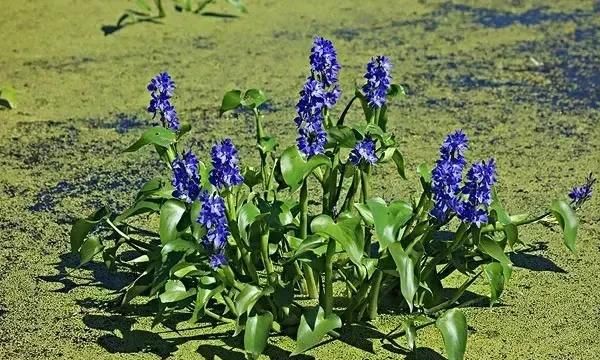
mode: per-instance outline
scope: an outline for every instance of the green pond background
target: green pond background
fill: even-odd
[[[228,327],[192,329],[187,325],[151,327],[151,307],[134,306],[121,312],[105,306],[113,291],[124,285],[129,275],[107,272],[99,262],[64,278],[60,274],[77,264],[77,258],[68,253],[68,231],[73,220],[104,204],[123,208],[143,182],[164,170],[150,150],[130,155],[120,152],[153,123],[145,110],[149,97],[144,87],[158,71],[169,70],[177,83],[175,103],[182,119],[194,125],[187,144],[205,159],[213,141],[230,135],[239,146],[244,164],[255,163],[253,120],[245,114],[217,118],[222,93],[233,88],[262,87],[272,100],[266,108],[266,128],[286,146],[294,141],[293,113],[297,94],[308,71],[308,54],[314,34],[334,39],[342,66],[343,101],[347,101],[370,56],[384,53],[392,58],[394,80],[405,85],[410,95],[391,104],[390,125],[399,140],[409,168],[409,181],[401,181],[390,166],[375,169],[375,191],[387,199],[405,197],[419,188],[415,165],[433,160],[446,132],[462,127],[471,138],[470,159],[495,157],[499,167],[499,192],[509,212],[538,211],[582,181],[589,171],[600,173],[600,2],[571,0],[539,1],[530,0],[464,1],[399,0],[395,1],[247,0],[249,14],[238,17],[225,16],[236,11],[222,3],[209,8],[211,15],[176,14],[169,4],[163,24],[137,24],[105,36],[101,26],[112,24],[133,1],[113,0],[54,0],[50,1],[2,1],[0,8],[0,84],[11,84],[18,91],[18,108],[0,111],[0,359],[243,359],[241,338],[231,338]],[[582,209],[577,254],[568,253],[559,231],[538,225],[521,229],[521,240],[533,245],[533,251],[510,254],[516,270],[499,306],[465,308],[470,327],[467,359],[595,359],[600,352],[600,197],[596,196]],[[377,331],[357,328],[299,358],[336,359],[384,359],[405,357],[377,339]],[[417,352],[408,359],[444,359],[443,343],[435,328],[420,332]],[[272,338],[265,354],[272,359],[286,359],[293,344],[288,338]],[[376,323],[385,332],[399,324],[400,318],[384,314]],[[474,290],[485,295],[487,283],[477,282]]]

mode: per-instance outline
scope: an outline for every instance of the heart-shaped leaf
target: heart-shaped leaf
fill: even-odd
[[[271,312],[268,311],[248,317],[245,327],[244,340],[244,350],[251,355],[251,358],[256,359],[262,354],[266,346],[273,320],[273,316]]]
[[[98,237],[93,236],[87,238],[83,243],[79,250],[80,260],[80,266],[85,264],[92,260],[94,256],[101,252],[105,248]]]
[[[563,231],[564,243],[570,251],[575,252],[576,248],[576,240],[578,225],[578,220],[574,210],[566,201],[562,200],[555,200],[552,204],[551,210],[553,214],[559,223]]]
[[[300,186],[305,178],[309,176],[313,171],[316,168],[320,166],[326,166],[331,167],[331,162],[327,156],[323,155],[317,155],[312,157],[307,161],[299,151],[296,146],[291,146],[286,149],[281,156],[280,161],[281,173],[286,184],[291,188],[292,192],[297,190]]]
[[[318,344],[328,332],[342,326],[342,322],[338,315],[333,313],[326,317],[323,308],[318,306],[312,308],[306,309],[301,317],[297,333],[296,347],[294,351],[291,355],[293,356],[304,352]]]
[[[419,286],[419,281],[415,269],[416,265],[408,254],[404,250],[399,242],[395,242],[389,245],[388,249],[396,265],[400,278],[401,293],[407,302],[411,311],[412,311],[414,298]]]
[[[219,112],[219,116],[226,112],[237,108],[241,103],[241,90],[232,90],[224,94]]]
[[[330,237],[339,243],[349,256],[350,260],[360,267],[363,255],[364,243],[364,239],[362,235],[362,231],[359,217],[351,217],[342,219],[336,224],[330,216],[326,215],[318,215],[311,223],[311,229],[313,233]]]
[[[153,144],[165,148],[172,144],[176,141],[177,134],[171,130],[167,129],[163,127],[157,126],[158,127],[153,127],[145,131],[140,138],[133,144],[123,151],[126,152],[134,152],[146,145]]]
[[[161,243],[164,245],[176,238],[178,233],[177,229],[177,225],[181,219],[186,210],[185,203],[172,199],[165,202],[160,209],[160,221],[159,232]]]
[[[467,323],[464,314],[458,309],[454,308],[447,311],[440,317],[436,320],[436,326],[442,334],[446,351],[448,355],[448,360],[463,360],[466,349],[467,337]]]
[[[109,216],[109,212],[107,208],[103,207],[98,210],[93,214],[85,219],[80,219],[75,222],[70,232],[70,243],[72,252],[78,252],[84,240],[87,236],[91,230],[93,230],[97,224]]]

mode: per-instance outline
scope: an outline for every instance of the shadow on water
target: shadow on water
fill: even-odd
[[[52,265],[59,274],[38,276],[38,279],[46,282],[62,284],[62,288],[52,290],[53,292],[64,293],[68,293],[76,288],[85,287],[93,287],[111,290],[115,291],[119,290],[134,280],[136,277],[135,273],[119,271],[118,273],[109,271],[103,263],[90,262],[82,268],[92,272],[87,276],[77,276],[72,274],[68,274],[68,270],[76,268],[79,264],[79,258],[77,254],[71,253],[60,255],[60,261]]]
[[[128,10],[128,12],[124,13],[117,21],[114,25],[102,25],[101,30],[105,36],[111,35],[123,29],[137,24],[146,23],[157,24],[162,25],[163,23],[159,21],[160,17],[156,16],[149,16],[145,13]],[[130,19],[130,21],[126,20]]]
[[[516,253],[510,253],[509,257],[512,262],[514,266],[521,268],[527,269],[533,271],[543,271],[559,273],[567,273],[566,271],[558,266],[551,260],[539,255],[524,253],[526,252],[518,252]]]
[[[134,115],[122,113],[118,113],[113,117],[109,120],[98,118],[91,119],[87,120],[89,128],[94,129],[113,129],[120,134],[127,133],[132,130],[149,127],[153,124],[146,119]]]

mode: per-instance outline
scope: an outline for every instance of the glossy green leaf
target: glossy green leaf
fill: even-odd
[[[191,322],[194,323],[198,321],[201,313],[203,312],[205,306],[208,304],[209,300],[218,294],[224,289],[223,285],[220,285],[213,288],[209,288],[199,287],[197,291],[194,311],[191,318]]]
[[[413,351],[416,347],[417,330],[416,329],[414,322],[411,318],[406,320],[402,321],[402,327],[405,333],[405,337],[407,341],[407,347],[409,351]]]
[[[172,199],[167,201],[161,206],[160,213],[160,221],[159,232],[161,243],[164,245],[176,238],[178,233],[177,229],[177,225],[185,212],[186,208],[185,204],[181,201]]]
[[[160,208],[160,201],[144,200],[141,201],[137,202],[131,207],[127,209],[122,213],[115,218],[114,221],[115,223],[119,223],[125,220],[130,217],[146,213],[158,212]]]
[[[406,179],[404,163],[404,159],[400,151],[396,148],[387,148],[384,152],[381,162],[393,161],[396,166],[397,171],[400,176],[404,179]]]
[[[562,200],[555,200],[552,204],[551,210],[556,219],[560,225],[563,232],[564,243],[570,251],[575,252],[576,248],[576,240],[578,225],[578,220],[575,212],[571,206],[566,201]]]
[[[390,88],[388,91],[388,97],[396,97],[398,96],[402,97],[406,96],[406,92],[403,86],[399,84],[391,84]]]
[[[454,308],[447,311],[440,317],[436,320],[436,326],[442,334],[443,339],[448,358],[448,360],[463,360],[466,351],[467,339],[467,323],[464,314],[458,309]]]
[[[245,93],[243,98],[241,102],[242,105],[251,108],[257,108],[266,102],[267,98],[263,91],[259,89],[248,89]]]
[[[240,209],[238,213],[238,217],[237,221],[239,234],[240,234],[241,238],[247,241],[248,239],[248,228],[257,218],[261,213],[257,206],[252,203],[245,203]]]
[[[419,164],[417,168],[417,172],[422,179],[426,182],[429,183],[431,182],[431,178],[432,168],[431,166],[425,163],[421,163],[423,164]]]
[[[180,301],[192,296],[196,295],[196,289],[192,288],[186,291],[185,285],[179,280],[168,280],[165,285],[164,292],[159,295],[160,303],[170,303]]]
[[[388,249],[396,265],[400,278],[401,293],[412,311],[414,298],[419,286],[419,281],[415,269],[416,265],[408,254],[404,250],[399,242],[395,242],[389,245]]]
[[[369,225],[374,225],[374,220],[373,215],[371,211],[368,206],[362,203],[355,203],[354,206],[358,211],[365,223]]]
[[[182,278],[198,270],[196,266],[193,264],[182,262],[172,267],[170,271],[172,275],[176,276],[174,277]]]
[[[504,283],[503,266],[498,262],[492,262],[484,266],[484,273],[489,283],[490,287],[490,300],[491,305],[497,302],[504,289]]]
[[[299,151],[296,146],[289,146],[281,156],[280,161],[281,173],[286,184],[294,191],[298,189],[302,183],[304,179],[310,175],[314,169],[320,166],[326,166],[331,167],[331,163],[328,157],[324,155],[317,155],[312,157],[307,161]]]
[[[236,296],[235,301],[235,308],[237,316],[241,316],[243,313],[250,312],[255,304],[263,294],[263,291],[259,288],[253,285],[249,284],[244,284],[244,286],[240,293]]]
[[[297,332],[296,348],[291,355],[293,356],[304,352],[317,345],[329,331],[331,331],[342,326],[342,321],[334,312],[326,318],[323,308],[318,306],[316,307],[308,308],[303,312]]]
[[[182,252],[189,253],[194,252],[198,247],[198,243],[194,242],[180,238],[170,241],[163,246],[161,250],[161,254],[164,260],[168,254],[172,252]]]
[[[498,243],[492,238],[486,234],[482,236],[479,242],[478,247],[481,251],[488,255],[499,262],[503,268],[503,272],[505,283],[509,283],[508,282],[511,276],[512,270],[512,264],[510,260]]]
[[[285,236],[288,242],[294,251],[293,257],[287,261],[293,260],[298,257],[308,252],[311,252],[318,256],[322,256],[326,252],[327,244],[327,239],[321,236],[317,235],[309,235],[306,239],[302,239],[287,235]]]
[[[241,103],[241,90],[232,90],[224,94],[219,112],[219,116],[226,112],[237,108]]]
[[[80,260],[80,266],[85,264],[92,260],[94,256],[95,256],[99,253],[105,248],[98,237],[92,236],[85,239],[79,250]]]
[[[346,252],[352,262],[361,267],[361,260],[363,256],[364,240],[360,223],[360,217],[355,217],[342,219],[335,223],[331,217],[327,215],[318,215],[311,223],[311,231],[316,234],[321,234],[332,238],[338,242]]]
[[[396,241],[399,229],[412,217],[412,207],[407,203],[399,201],[392,203],[389,207],[383,199],[377,197],[367,200],[367,204],[372,214],[376,233],[380,244],[380,248],[384,250],[392,243]]]
[[[356,142],[356,138],[354,133],[350,127],[344,126],[337,126],[329,128],[327,131],[328,135],[328,143],[331,148],[334,145],[338,145],[339,147],[351,149],[355,146]]]
[[[109,216],[108,208],[104,207],[99,209],[92,215],[85,219],[80,219],[75,222],[71,229],[70,234],[70,243],[72,252],[77,252],[80,248],[85,238],[86,238],[90,231],[94,229],[96,225],[102,221]]]
[[[171,130],[158,126],[149,129],[145,131],[141,137],[136,142],[126,149],[125,148],[124,152],[134,152],[146,145],[152,144],[155,145],[160,146],[165,148],[172,144],[176,141],[176,133]]]
[[[266,154],[273,152],[276,150],[279,144],[276,138],[274,137],[264,137],[260,139],[258,146],[261,151]]]
[[[273,321],[273,316],[271,312],[267,311],[262,313],[249,316],[246,322],[244,337],[244,349],[253,359],[257,359],[265,349]]]

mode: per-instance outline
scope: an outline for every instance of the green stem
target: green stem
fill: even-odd
[[[434,270],[438,263],[445,258],[455,250],[461,244],[468,229],[468,225],[463,223],[462,222],[456,232],[455,238],[449,248],[445,250],[443,250],[428,263],[423,272],[421,278],[426,280]]]
[[[261,247],[261,254],[263,263],[268,276],[269,282],[271,282],[271,277],[274,272],[274,268],[269,255],[269,232],[268,227],[261,235],[260,245]]]
[[[158,17],[162,18],[163,17],[166,15],[162,4],[162,0],[154,0],[156,6],[158,10]]]
[[[256,142],[258,147],[259,145],[259,150],[261,162],[261,175],[263,187],[263,190],[267,191],[268,189],[266,167],[266,154],[260,147],[260,143],[264,136],[264,132],[261,119],[260,114],[257,108],[253,108],[253,112],[255,116],[256,130]]]
[[[344,123],[345,118],[350,108],[353,103],[358,97],[356,96],[354,96],[346,106],[343,111],[340,117],[337,122],[337,126],[342,126]]]
[[[353,177],[353,179],[349,189],[348,190],[342,209],[344,211],[348,211],[352,205],[356,193],[358,189],[359,183],[359,176],[356,170],[355,171]]]
[[[381,285],[383,277],[383,272],[380,270],[376,270],[373,281],[369,296],[370,296],[369,308],[368,309],[369,319],[374,321],[377,317],[378,313],[378,306],[380,290]]]
[[[336,247],[336,243],[334,239],[329,239],[327,249],[325,261],[325,265],[324,300],[324,309],[326,317],[330,315],[333,311],[333,257],[335,253]]]
[[[368,167],[364,170],[361,170],[361,196],[362,202],[366,204],[366,202],[369,198],[369,184],[370,166],[366,166]]]
[[[301,187],[300,194],[300,239],[305,240],[308,234],[308,186],[307,179],[304,179]],[[304,276],[307,283],[307,288],[309,297],[313,299],[317,299],[319,294],[315,279],[314,273],[308,264],[304,263],[303,268]]]
[[[547,212],[535,217],[531,218],[529,214],[522,214],[514,215],[510,216],[510,223],[517,226],[530,224],[535,223],[547,217],[551,212]],[[499,231],[503,231],[505,225],[496,221],[496,224],[487,225],[481,228],[481,233],[486,233]]]

